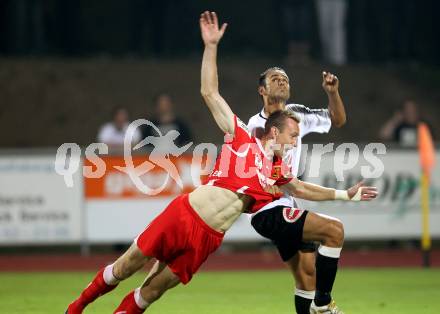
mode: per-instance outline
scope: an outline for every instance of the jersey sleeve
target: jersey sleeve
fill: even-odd
[[[251,133],[248,128],[246,124],[242,121],[235,115],[234,116],[234,133],[233,142],[244,143],[248,143],[251,139]]]
[[[330,115],[328,109],[311,109],[303,105],[297,104],[290,104],[286,107],[291,111],[300,115],[302,128],[301,131],[301,135],[303,136],[309,133],[328,133],[331,127],[331,120]]]

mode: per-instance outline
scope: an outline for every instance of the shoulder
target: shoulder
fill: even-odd
[[[286,107],[287,110],[299,113],[303,113],[309,111],[307,110],[311,110],[309,108],[301,104],[291,103],[289,104],[287,104]]]
[[[249,118],[248,124],[252,123],[256,123],[254,122],[258,121],[259,113],[258,113],[254,115]]]
[[[254,115],[249,119],[248,124],[249,129],[251,129],[257,127],[264,126],[266,120],[261,114],[261,112],[258,113]]]
[[[304,105],[300,104],[295,104],[291,103],[293,104],[289,104],[286,106],[287,110],[289,110],[295,113],[306,115],[312,114],[313,115],[328,115],[328,109],[324,108],[314,109],[312,109]]]
[[[245,132],[250,138],[251,136],[251,134],[247,125],[240,119],[236,116],[236,126],[235,128],[237,133],[237,131],[241,132]]]
[[[236,116],[234,116],[234,133],[232,141],[235,142],[241,142],[239,143],[245,142],[249,142],[252,137],[250,132],[246,124]]]
[[[266,122],[266,120],[263,116],[262,117],[261,112],[250,118],[247,126],[251,133],[253,137],[261,138],[262,135],[264,131],[264,127]]]

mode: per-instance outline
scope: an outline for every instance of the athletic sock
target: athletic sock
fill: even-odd
[[[295,291],[295,305],[296,313],[299,314],[309,314],[310,312],[310,307],[311,303],[314,298],[315,294],[315,291],[308,291],[297,289]]]
[[[143,298],[140,292],[141,290],[141,288],[136,288],[134,292],[134,298],[136,303],[138,307],[142,309],[146,309],[150,304]]]
[[[317,306],[323,306],[329,304],[331,301],[331,293],[336,276],[338,263],[340,255],[342,248],[334,248],[321,245],[318,249],[318,252],[316,260],[316,292],[314,300]]]
[[[69,305],[67,313],[72,314],[81,313],[84,308],[90,303],[99,297],[115,289],[119,282],[112,274],[113,265],[109,265],[99,271],[91,283],[84,289],[79,298]]]
[[[148,305],[146,301],[142,299],[140,301],[139,297],[142,298],[139,292],[139,288],[134,291],[132,291],[123,299],[121,303],[118,307],[114,312],[115,314],[119,313],[130,314],[139,314],[144,313],[145,309]],[[142,308],[138,304],[136,299],[138,299],[138,301],[145,302],[146,307]]]
[[[114,264],[110,264],[112,265],[109,265],[104,268],[103,277],[104,280],[107,285],[115,285],[119,284],[120,280],[115,277],[113,273],[113,270]]]

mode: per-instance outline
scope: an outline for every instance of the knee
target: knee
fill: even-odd
[[[331,219],[327,225],[327,235],[328,241],[328,245],[338,246],[339,247],[343,245],[344,239],[344,227],[341,221],[337,220]]]

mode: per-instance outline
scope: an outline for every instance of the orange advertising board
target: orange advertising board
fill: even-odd
[[[192,164],[193,155],[183,155],[178,157],[174,157],[157,159],[153,162],[146,156],[130,156],[130,168],[125,161],[123,156],[98,156],[103,161],[84,159],[84,166],[90,167],[91,171],[96,171],[98,163],[104,162],[105,166],[105,171],[103,175],[97,178],[84,177],[84,181],[85,199],[139,199],[155,197],[168,197],[190,192],[200,184],[200,167]],[[154,191],[154,193],[145,193],[145,190]],[[143,186],[144,190],[138,188],[139,184]]]

